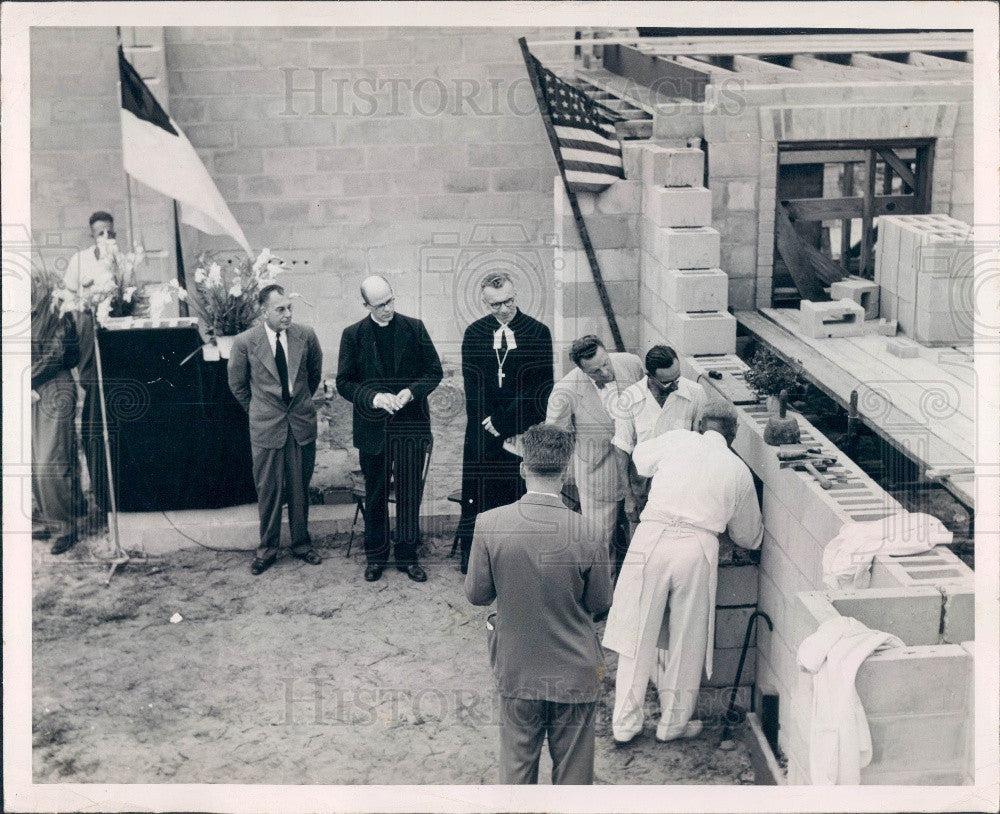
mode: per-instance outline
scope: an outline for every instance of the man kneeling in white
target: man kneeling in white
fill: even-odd
[[[760,547],[763,535],[761,515],[750,470],[729,448],[736,435],[737,419],[733,405],[716,401],[706,405],[697,432],[681,429],[671,431],[637,445],[632,456],[638,474],[652,478],[649,498],[623,564],[609,614],[603,645],[619,653],[612,726],[614,739],[621,744],[634,739],[643,729],[643,703],[649,679],[653,679],[658,692],[661,714],[655,737],[661,741],[693,737],[702,731],[701,721],[690,721],[696,707],[703,663],[711,676],[718,559],[718,534],[726,530],[737,545],[753,549]],[[669,649],[660,649],[661,626],[667,626]]]

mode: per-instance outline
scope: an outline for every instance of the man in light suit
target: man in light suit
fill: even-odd
[[[260,518],[260,543],[251,567],[253,575],[260,575],[275,562],[278,549],[282,507],[287,502],[293,555],[314,566],[322,561],[313,546],[308,531],[308,490],[315,463],[317,428],[317,414],[311,398],[322,378],[322,353],[316,334],[311,328],[293,324],[291,301],[281,286],[272,283],[260,291],[263,321],[235,338],[228,366],[229,387],[240,404],[248,411],[254,474]]]
[[[578,487],[581,514],[596,527],[609,548],[624,552],[628,544],[623,502],[628,491],[627,480],[628,454],[612,445],[616,427],[615,418],[621,416],[619,401],[623,392],[644,376],[643,362],[635,355],[628,353],[608,353],[600,339],[592,334],[573,341],[569,355],[576,367],[555,384],[548,402],[546,422],[574,432],[573,476]]]
[[[528,491],[517,503],[483,512],[477,518],[465,587],[468,600],[478,606],[497,601],[495,632],[489,649],[501,700],[501,782],[507,784],[536,784],[541,747],[547,735],[553,765],[552,784],[592,784],[593,778],[596,706],[604,670],[603,653],[596,635],[594,617],[607,612],[611,597],[611,568],[605,541],[575,513],[564,507],[559,493],[573,447],[572,434],[553,426],[537,425],[523,433],[520,470]]]
[[[428,577],[418,561],[417,549],[420,542],[419,518],[423,465],[432,441],[428,397],[443,378],[441,363],[431,339],[422,321],[395,312],[395,296],[387,280],[376,274],[365,279],[361,285],[362,300],[371,315],[343,329],[336,382],[338,392],[353,404],[353,436],[365,482],[365,523],[366,581],[377,582],[388,562],[389,548],[388,496],[391,480],[395,486],[397,511],[395,566],[415,582],[424,582]]]

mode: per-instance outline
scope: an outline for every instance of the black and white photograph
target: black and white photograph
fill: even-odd
[[[3,175],[3,808],[12,811],[995,811],[999,803],[997,654],[1000,559],[1000,210],[998,206],[1000,45],[994,2],[400,3],[4,3],[2,23]]]

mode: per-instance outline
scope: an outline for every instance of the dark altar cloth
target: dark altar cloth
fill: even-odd
[[[199,349],[202,342],[195,326],[98,331],[102,360],[115,490],[119,512],[222,508],[256,501],[247,416],[228,389],[225,360],[207,363]],[[181,362],[195,352],[182,366]]]

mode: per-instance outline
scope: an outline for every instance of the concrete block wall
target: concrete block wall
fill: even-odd
[[[521,305],[536,317],[552,317],[551,188],[557,170],[526,76],[516,37],[572,37],[571,29],[246,27],[169,27],[162,29],[164,103],[197,150],[252,245],[295,257],[287,283],[303,296],[296,317],[316,328],[333,372],[341,329],[365,315],[356,288],[366,273],[385,273],[396,286],[400,311],[424,317],[442,355],[456,359],[462,330],[481,314],[465,289],[465,276],[479,276],[479,267],[433,272],[420,268],[428,246],[442,244],[457,258],[480,226],[499,223],[521,232],[510,245],[508,264],[521,281]],[[33,164],[33,229],[75,247],[87,238],[87,216],[96,208],[108,208],[124,219],[124,179],[121,164],[114,28],[32,30]],[[201,249],[230,248],[229,240],[204,236],[184,227],[184,249],[189,261]],[[153,227],[164,228],[165,246],[172,246],[172,219],[162,223],[141,209],[135,213],[150,246]],[[151,48],[129,52],[146,72]]]
[[[976,263],[970,225],[945,215],[881,217],[876,252],[875,281],[879,286],[882,312],[898,322],[901,331],[919,342],[929,345],[971,343],[973,339],[973,298],[971,294]]]
[[[124,247],[128,240],[126,184],[122,158],[116,34],[114,28],[35,28],[31,32],[31,230],[38,266],[64,273],[67,259],[80,249],[92,244],[87,218],[96,210],[108,211],[115,217],[119,241]],[[156,282],[169,278],[175,270],[172,204],[168,199],[133,180],[131,187],[135,239],[143,241],[148,259],[141,271],[143,281]],[[122,41],[126,54],[162,106],[171,112],[162,27],[134,28],[122,28]]]
[[[973,767],[969,739],[973,718],[973,656],[970,648],[957,644],[939,644],[941,594],[933,588],[923,587],[851,592],[803,592],[794,597],[790,630],[794,650],[826,620],[838,616],[854,616],[872,627],[898,636],[906,645],[870,655],[862,664],[854,682],[871,730],[873,756],[870,764],[861,770],[861,784],[942,785],[972,783]],[[789,784],[808,784],[809,730],[814,699],[812,675],[800,669],[790,701],[790,730],[785,736]]]
[[[642,207],[642,189],[639,181],[626,178],[613,184],[601,193],[577,192],[577,200],[627,352],[641,353],[639,335],[639,278],[640,274],[639,217]],[[587,334],[599,335],[608,347],[613,350],[613,340],[607,319],[561,177],[557,175],[553,181],[553,193],[555,222],[553,339],[555,348],[557,377],[570,369],[567,350],[574,339]]]

